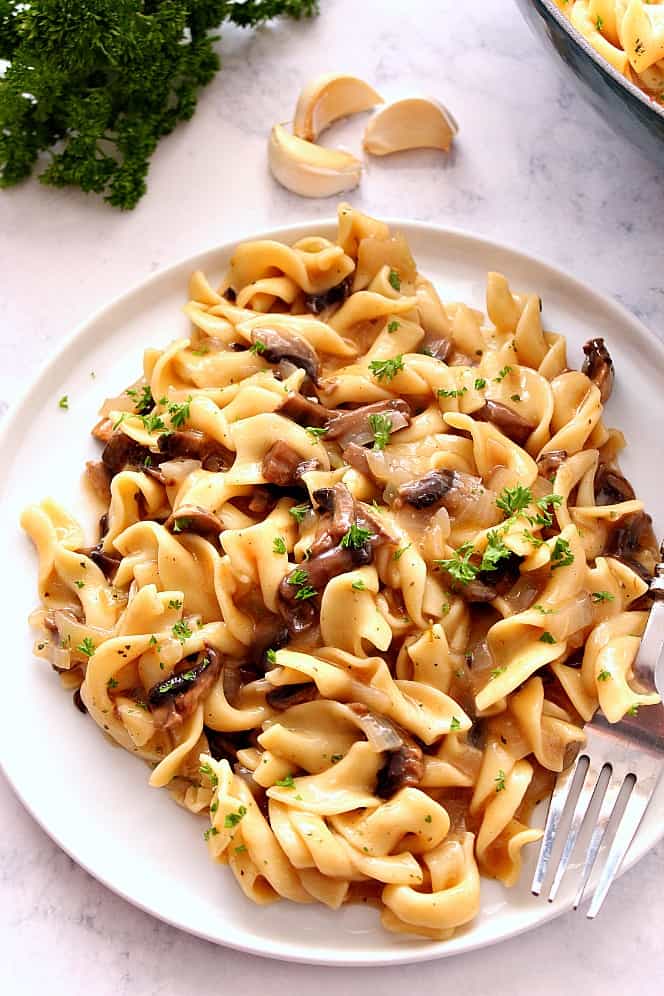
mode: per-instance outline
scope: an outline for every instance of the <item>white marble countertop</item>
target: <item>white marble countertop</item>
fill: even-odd
[[[358,3],[353,0],[321,0],[323,13],[312,23],[272,25],[253,35],[227,30],[220,46],[225,68],[203,95],[196,117],[162,142],[153,160],[148,194],[133,213],[122,214],[76,192],[54,191],[32,182],[0,196],[0,414],[6,410],[46,354],[86,315],[127,287],[174,260],[249,231],[333,214],[334,202],[301,200],[278,187],[266,172],[265,141],[270,125],[289,116],[301,83],[322,70],[343,69],[366,77],[388,96],[418,92],[437,95],[452,108],[461,125],[460,141],[449,164],[433,152],[370,162],[353,202],[376,215],[398,215],[466,228],[548,258],[621,301],[661,335],[664,331],[663,246],[664,173],[611,133],[558,73],[530,36],[515,8],[504,0]],[[123,902],[73,864],[29,817],[0,775],[0,990],[10,996],[48,991],[50,996],[188,994],[231,988],[235,996],[257,993],[268,981],[272,996],[302,991],[361,993],[369,985],[387,996],[404,990],[462,992],[472,996],[492,991],[553,996],[569,985],[585,996],[604,996],[608,992],[653,996],[662,992],[663,843],[614,887],[601,918],[593,924],[574,913],[498,947],[443,962],[386,970],[324,969],[270,962],[221,949],[168,927]]]

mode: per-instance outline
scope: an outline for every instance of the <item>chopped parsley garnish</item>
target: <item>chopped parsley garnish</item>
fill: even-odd
[[[140,415],[149,413],[154,406],[154,401],[149,384],[145,384],[140,390],[136,389],[126,389],[125,394],[131,398],[134,403],[135,413]]]
[[[150,638],[149,642],[149,646],[156,646],[158,642],[156,637],[153,633]]]
[[[510,400],[514,401],[515,402],[520,402],[522,397],[518,394],[514,394],[510,396]]]
[[[182,643],[184,643],[186,639],[192,636],[192,631],[185,620],[181,620],[173,625],[172,630],[173,636],[177,638]]]
[[[539,642],[542,642],[548,644],[555,644],[557,641],[550,632],[544,631],[539,638]]]
[[[553,522],[552,514],[546,509],[560,506],[563,500],[563,496],[552,493],[537,500],[535,503],[540,512],[534,516],[527,516],[530,523],[534,525],[539,525],[543,527],[548,527],[552,526]]]
[[[305,516],[311,507],[308,503],[303,503],[293,507],[289,509],[289,513],[298,523],[302,522]]]
[[[242,853],[247,851],[247,846],[244,844],[240,844],[234,848],[235,853]]]
[[[168,603],[168,608],[178,610],[182,608],[183,602],[179,599],[170,599]],[[155,643],[157,642],[155,638]]]
[[[172,403],[168,405],[168,412],[171,418],[171,422],[174,427],[179,428],[183,426],[190,416],[190,408],[192,397],[191,395],[182,403]]]
[[[366,586],[365,582],[361,579],[357,579],[351,583],[351,589],[358,591],[362,591],[366,590]]]
[[[477,391],[485,388],[487,383],[485,378],[477,378],[474,383],[474,387]]]
[[[290,773],[281,779],[278,779],[275,783],[277,786],[291,789],[295,787],[292,773]]]
[[[396,374],[404,369],[403,356],[400,354],[392,358],[384,360],[374,360],[369,363],[369,368],[372,374],[379,380],[392,380]]]
[[[507,375],[513,370],[512,366],[506,365],[500,370],[498,374],[494,379],[495,382],[502,382]]]
[[[266,350],[266,345],[262,341],[257,339],[250,348],[250,352],[256,355],[263,354]]]
[[[210,350],[208,346],[202,346],[198,348],[191,349],[192,354],[198,356],[203,356],[208,354]]]
[[[595,26],[597,31],[600,32],[602,31],[604,24],[602,17],[598,15],[595,22]]]
[[[273,539],[273,553],[280,555],[286,554],[287,550],[286,543],[283,537],[278,536]]]
[[[518,484],[513,488],[506,487],[499,493],[495,503],[498,508],[503,511],[509,516],[518,514],[526,508],[533,500],[531,489]]]
[[[309,582],[309,576],[307,571],[301,568],[298,568],[293,571],[288,579],[288,583],[295,586],[299,586]]]
[[[403,547],[396,550],[393,554],[392,560],[399,561],[403,555],[412,545],[412,543],[408,543],[407,545]]]
[[[69,409],[69,402],[68,395],[63,395],[59,400],[58,405],[60,408],[65,410]]]
[[[265,656],[269,664],[276,665],[277,661],[276,656],[276,651],[271,648],[267,649]]]
[[[632,704],[627,711],[627,715],[633,716],[637,716],[638,714],[638,708],[639,708],[637,704]]]
[[[527,541],[531,543],[535,548],[539,548],[543,545],[544,541],[538,537],[537,537],[529,530],[524,530],[522,534],[523,538]]]
[[[441,605],[441,612],[442,616],[446,616],[450,612],[451,608],[450,602],[446,602]]]
[[[444,570],[456,581],[462,584],[466,584],[475,579],[477,575],[479,568],[470,562],[470,558],[475,553],[473,543],[465,543],[456,550],[452,558],[435,560],[433,561]]]
[[[244,805],[238,807],[237,812],[232,812],[226,815],[224,822],[224,827],[228,829],[236,826],[242,819],[246,815],[247,809]]]
[[[295,596],[296,600],[306,600],[310,598],[315,597],[318,593],[316,589],[310,585],[302,585],[298,590]]]
[[[85,586],[85,582],[81,580],[76,580],[72,583],[78,588],[81,589]]]
[[[556,610],[546,608],[540,604],[536,604],[531,607],[542,614],[553,614]]]
[[[593,603],[599,603],[611,601],[615,601],[615,596],[607,591],[597,591],[591,593],[591,599]]]
[[[612,677],[611,673],[606,669],[602,669],[597,676],[597,680],[602,682],[606,682],[608,680]]]
[[[178,517],[174,519],[173,528],[173,533],[179,533],[186,530],[191,527],[193,520],[189,517]]]
[[[551,560],[552,570],[572,564],[574,561],[574,556],[571,551],[568,541],[558,536],[555,541],[551,555]]]
[[[215,800],[210,806],[210,813],[215,813],[218,809],[219,804],[218,800]]]
[[[427,823],[432,823],[432,816],[431,814],[427,814],[424,819],[424,822]]]
[[[397,331],[400,326],[400,322],[393,320],[388,323],[387,328],[387,332],[391,334]]]
[[[490,679],[492,680],[498,677],[502,674],[506,672],[508,666],[503,665],[490,670]]]
[[[143,423],[144,427],[148,433],[160,430],[166,431],[166,426],[160,415],[151,413],[147,415],[139,415],[139,417]]]
[[[287,583],[299,587],[295,596],[296,600],[305,600],[309,598],[314,597],[318,594],[317,590],[310,585],[310,580],[308,572],[301,568],[296,568],[287,579]]]
[[[115,678],[112,677],[108,679],[107,684],[107,688],[112,689],[113,689],[117,688],[119,683]]]
[[[203,837],[207,841],[212,837],[218,835],[219,832],[215,826],[211,826],[204,832]]]
[[[343,754],[333,754],[330,759],[331,763],[335,764],[342,760],[344,756]]]
[[[389,443],[392,426],[392,418],[388,415],[374,413],[368,416],[369,425],[374,437],[374,448],[381,450],[385,448]]]
[[[507,548],[503,542],[501,534],[496,530],[491,530],[487,535],[487,545],[483,554],[480,569],[482,571],[491,571],[496,569],[501,560],[511,557],[511,551]]]
[[[461,724],[459,719],[455,716],[452,716],[450,724],[450,730],[453,731],[460,729]]]
[[[361,549],[374,535],[370,530],[360,527],[354,522],[341,539],[340,544],[341,548]]]
[[[505,790],[506,786],[505,781],[506,776],[503,769],[499,769],[497,776],[494,780],[496,785],[496,791],[497,793]]]
[[[210,779],[212,786],[217,786],[218,782],[218,778],[212,767],[209,762],[205,762],[199,766],[199,771],[202,776],[206,776]]]
[[[324,436],[328,432],[328,428],[320,427],[305,427],[305,431],[309,434],[312,439],[314,443],[320,438]]]
[[[463,388],[446,390],[447,389],[440,389],[436,392],[438,397],[449,398],[458,398],[463,396],[467,392],[468,388],[464,386]]]
[[[89,637],[85,637],[79,645],[77,645],[76,650],[89,658],[94,655],[96,648],[93,640]]]
[[[398,271],[392,268],[389,273],[388,280],[393,289],[400,292],[401,286],[401,280]]]

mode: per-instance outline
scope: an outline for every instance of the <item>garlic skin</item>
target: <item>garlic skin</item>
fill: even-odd
[[[383,99],[368,83],[354,76],[336,73],[328,73],[311,80],[302,90],[299,97],[294,118],[293,131],[296,136],[308,141],[316,141],[319,135],[336,120],[354,114],[369,110],[376,105],[383,103]]]
[[[291,134],[281,125],[277,124],[272,129],[268,145],[268,159],[270,171],[276,180],[287,189],[303,197],[315,198],[332,196],[355,188],[361,179],[362,163],[352,155],[338,150],[322,147]]]
[[[381,108],[372,118],[368,124],[364,134],[363,144],[366,151],[373,155],[381,156],[408,149],[423,148],[432,148],[449,151],[453,140],[459,129],[456,121],[448,109],[438,101],[427,98],[407,98]]]

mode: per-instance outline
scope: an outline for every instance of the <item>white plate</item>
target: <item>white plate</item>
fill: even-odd
[[[316,906],[298,906],[285,901],[261,908],[246,901],[226,867],[212,865],[200,835],[206,823],[176,806],[166,793],[148,788],[146,767],[105,740],[91,720],[78,712],[48,667],[33,659],[26,617],[36,603],[36,560],[30,544],[16,525],[23,505],[50,495],[81,515],[80,472],[95,448],[88,434],[102,398],[118,393],[141,369],[142,350],[187,333],[187,323],[180,310],[186,298],[188,275],[197,267],[218,278],[233,247],[225,246],[204,253],[158,274],[96,314],[80,328],[48,364],[6,423],[0,447],[2,502],[3,617],[5,621],[4,679],[11,704],[0,722],[0,760],[19,797],[51,837],[92,875],[129,901],[168,922],[207,939],[256,954],[321,964],[374,965],[420,961],[481,947],[538,925],[570,907],[569,890],[552,906],[528,893],[535,848],[531,848],[520,886],[508,891],[495,882],[482,881],[482,913],[468,929],[443,944],[384,933],[374,909],[354,905],[335,913]],[[435,281],[443,297],[483,305],[486,271],[492,268],[506,273],[514,288],[542,295],[546,326],[568,336],[572,365],[581,364],[581,343],[591,336],[605,336],[616,364],[617,383],[608,408],[608,422],[623,428],[630,444],[622,466],[651,511],[656,511],[664,487],[661,430],[653,413],[660,411],[664,372],[664,348],[624,309],[554,268],[504,247],[464,234],[418,223],[394,223],[408,238],[420,269]],[[662,782],[628,856],[632,863],[646,853],[664,833],[664,786]],[[268,237],[290,241],[312,233],[333,235],[333,224],[317,222],[270,233]],[[67,392],[70,410],[58,409],[58,398]],[[655,523],[661,536],[663,520]]]

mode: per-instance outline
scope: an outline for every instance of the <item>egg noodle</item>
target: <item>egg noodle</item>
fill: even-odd
[[[569,369],[564,336],[543,329],[538,295],[514,293],[500,273],[488,274],[487,316],[463,303],[442,303],[432,284],[418,272],[405,239],[382,223],[341,204],[336,241],[308,236],[290,246],[266,239],[238,245],[218,291],[197,271],[190,280],[190,337],[144,353],[143,378],[103,407],[93,434],[105,444],[101,462],[88,465],[87,476],[107,505],[97,546],[89,548],[78,523],[50,498],[25,510],[21,523],[38,550],[40,607],[31,618],[41,631],[34,652],[53,665],[79,705],[114,741],[151,764],[150,786],[167,787],[181,806],[210,817],[204,834],[211,859],[228,866],[246,897],[262,905],[280,898],[338,908],[351,900],[376,904],[386,930],[445,939],[479,913],[481,874],[511,885],[519,878],[523,847],[542,836],[528,818],[583,742],[582,725],[600,707],[611,722],[658,699],[635,688],[631,669],[651,604],[645,592],[658,553],[649,518],[615,463],[624,437],[603,422],[603,403],[610,394],[614,365],[601,339],[586,343],[584,372]]]
[[[618,71],[659,101],[664,103],[664,0],[555,0],[557,6],[600,55]]]

